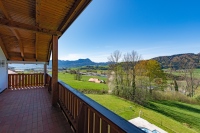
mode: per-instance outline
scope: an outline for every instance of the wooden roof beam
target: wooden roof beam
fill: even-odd
[[[48,29],[42,28],[38,26],[35,26],[22,23],[14,21],[8,20],[9,19],[0,18],[0,25],[7,26],[7,27],[19,29],[26,30],[36,33],[41,33],[45,34],[54,35],[60,36],[63,34],[59,31],[53,31]]]
[[[48,51],[47,60],[51,60],[50,59],[52,48],[52,39],[49,44],[49,45],[48,49],[49,47]]]
[[[16,30],[11,28],[11,30],[16,37],[18,41],[19,45],[22,58],[24,59],[24,53],[23,44],[20,38],[19,32]]]
[[[35,26],[39,26],[40,23],[39,22],[40,11],[40,7],[41,3],[40,4],[41,0],[36,0],[35,7]],[[39,34],[35,33],[35,54],[36,62],[38,59],[38,35]]]
[[[11,18],[7,12],[4,6],[3,5],[2,1],[0,0],[0,8],[7,19],[11,20]]]
[[[18,40],[19,45],[21,53],[22,58],[24,58],[24,54],[23,45],[20,38],[19,33],[18,34],[17,30],[10,28],[10,29],[16,37]],[[4,7],[2,1],[0,0],[0,8],[3,12],[4,16],[10,21],[12,21],[12,19]]]
[[[9,60],[9,56],[6,49],[1,37],[0,38],[0,46],[2,49],[7,59],[8,60]]]
[[[38,59],[38,36],[36,32],[35,37],[35,56],[37,62]]]

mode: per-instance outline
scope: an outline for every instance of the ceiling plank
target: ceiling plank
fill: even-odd
[[[40,33],[52,35],[56,35],[60,36],[63,34],[59,31],[53,31],[48,29],[42,28],[38,26],[35,26],[22,23],[9,20],[8,19],[0,18],[0,25],[7,26],[7,27],[19,29],[31,31],[35,33]]]
[[[0,46],[2,49],[7,59],[8,60],[9,60],[9,56],[4,44],[1,37],[0,38]]]

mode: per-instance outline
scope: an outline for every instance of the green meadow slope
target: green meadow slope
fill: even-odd
[[[150,102],[148,106],[144,107],[134,103],[112,95],[105,95],[87,94],[87,96],[104,106],[110,110],[114,112],[125,119],[128,120],[139,116],[139,112],[141,111],[141,117],[156,125],[165,130],[169,132],[186,133],[191,133],[200,132],[200,112],[200,106],[196,105],[182,104],[184,103],[167,101],[159,102]]]

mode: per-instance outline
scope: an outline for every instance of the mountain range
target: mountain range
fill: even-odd
[[[94,62],[87,58],[85,59],[79,59],[74,61],[64,60],[58,60],[59,68],[70,68],[74,67],[89,66],[104,66],[108,65],[108,62],[102,62],[98,63]],[[52,59],[49,63],[48,68],[51,68],[52,64]]]
[[[172,67],[175,69],[180,69],[184,66],[183,65],[193,64],[195,68],[200,68],[200,53],[198,54],[190,53],[187,53],[183,54],[179,54],[168,56],[161,56],[153,58],[152,58],[160,63],[162,68],[168,68]],[[72,61],[66,60],[58,60],[58,66],[60,69],[65,68],[79,67],[84,66],[105,66],[109,64],[108,62],[104,62],[98,63],[94,62],[87,58],[88,59],[80,59]],[[29,65],[19,64],[9,64],[10,67],[14,67],[17,69],[22,69],[39,68],[43,68],[43,65],[27,64]],[[52,61],[50,61],[48,67],[48,68],[52,68]]]
[[[80,59],[72,61],[66,60],[58,60],[58,68],[62,69],[63,68],[81,67],[82,66],[104,66],[108,65],[108,62],[102,62],[98,63],[94,62],[87,58],[88,59]],[[40,69],[42,68],[43,70],[44,66],[40,64],[37,65],[33,64],[25,64],[27,65],[21,64],[9,64],[9,67],[14,67],[16,69],[29,69],[33,68]],[[49,65],[47,67],[51,69],[52,67],[52,60],[50,60]]]

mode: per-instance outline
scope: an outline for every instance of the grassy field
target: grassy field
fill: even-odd
[[[194,69],[194,77],[196,78],[200,78],[200,69]],[[176,70],[178,71],[172,71],[172,74],[175,75],[180,76],[184,76],[184,71],[183,73],[180,69],[180,71]],[[169,72],[170,71],[167,72],[168,74]],[[166,69],[164,70],[166,71]],[[188,74],[188,76],[189,76],[189,75]]]
[[[200,132],[200,106],[198,105],[194,105],[177,102],[171,101],[157,101],[155,102],[149,102],[149,105],[147,107],[158,112],[175,120],[180,122],[189,127],[194,129],[199,132]]]
[[[102,95],[88,94],[86,95],[104,106],[127,120],[134,118],[139,116],[139,113],[141,109],[142,113],[141,117],[156,125],[169,132],[187,133],[200,132],[200,114],[197,112],[200,112],[200,106],[194,105],[185,104],[177,102],[171,102],[167,101],[163,102],[150,102],[148,108],[146,108],[115,96],[111,95]]]
[[[105,95],[87,94],[87,96],[88,96],[101,104],[109,109],[127,120],[134,118],[139,116],[139,112],[142,111],[142,113],[141,117],[156,125],[169,132],[188,132],[186,133],[200,132],[200,106],[196,105],[184,104],[185,103],[167,101],[153,102],[149,102],[149,104],[145,107],[135,104],[131,102],[115,96],[111,95]],[[108,88],[107,84],[98,84],[90,82],[88,82],[88,79],[92,77],[101,79],[107,81],[105,77],[91,76],[82,75],[82,80],[80,81],[74,80],[74,75],[67,73],[59,73],[58,75],[59,79],[63,81],[71,86],[76,89],[81,90],[87,89],[90,90],[107,90]],[[199,69],[195,71],[198,71],[200,75],[200,69]]]
[[[89,78],[98,78],[98,79],[107,81],[106,77],[90,76],[82,75],[82,77],[81,81],[75,80],[74,79],[74,75],[67,73],[63,74],[65,73],[58,73],[58,76],[59,80],[60,80],[66,83],[72,87],[79,90],[87,89],[90,90],[108,90],[108,86],[107,84],[99,83],[101,84],[90,82],[88,82]]]

